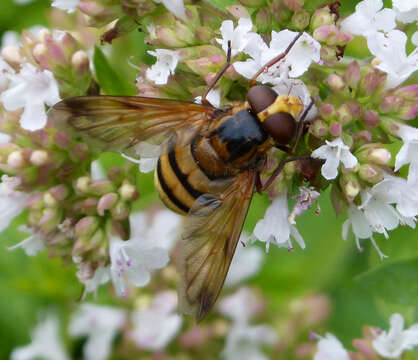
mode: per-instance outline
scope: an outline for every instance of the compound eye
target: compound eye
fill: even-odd
[[[296,122],[292,115],[284,112],[280,112],[272,115],[266,118],[262,124],[263,127],[268,133],[278,144],[283,145],[289,144],[293,139],[295,135],[296,131]]]
[[[264,110],[272,104],[276,99],[278,95],[272,88],[265,86],[261,85],[257,85],[250,88],[247,94],[247,99],[254,113],[257,114]]]

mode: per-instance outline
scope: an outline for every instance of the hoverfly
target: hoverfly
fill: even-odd
[[[280,172],[286,162],[308,157],[288,157],[281,162],[267,181],[263,185],[259,175],[265,164],[266,152],[275,146],[290,153],[294,152],[303,133],[304,120],[313,102],[307,107],[297,123],[295,119],[302,113],[303,105],[300,99],[290,95],[279,95],[268,86],[256,85],[256,80],[260,73],[284,57],[303,33],[299,33],[285,51],[267,64],[254,76],[245,103],[236,104],[224,109],[214,108],[205,98],[231,63],[231,48],[230,43],[226,62],[202,97],[202,104],[175,100],[129,96],[83,96],[66,99],[55,105],[48,114],[55,124],[71,128],[91,142],[95,142],[103,151],[131,152],[140,141],[152,141],[161,145],[162,149],[155,172],[155,185],[162,200],[167,207],[182,215],[187,215],[180,246],[180,262],[181,280],[179,288],[179,307],[181,311],[195,316],[198,321],[202,320],[215,303],[222,287],[238,242],[250,203],[255,189],[260,192],[266,189]]]

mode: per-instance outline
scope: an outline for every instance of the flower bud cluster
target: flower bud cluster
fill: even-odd
[[[30,63],[40,70],[47,70],[51,71],[58,82],[61,96],[65,97],[85,94],[90,85],[91,79],[90,63],[87,53],[81,48],[79,43],[70,33],[57,30],[40,29],[37,35],[25,30],[22,33],[21,38],[22,46],[13,45],[4,47],[1,54],[5,61],[18,72],[23,63]]]

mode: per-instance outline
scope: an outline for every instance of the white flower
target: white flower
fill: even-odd
[[[18,74],[9,74],[8,77],[10,81],[9,88],[0,95],[0,98],[6,110],[13,111],[24,108],[20,121],[22,128],[32,131],[40,129],[45,126],[47,119],[45,108],[45,104],[51,106],[60,100],[59,94],[58,85],[52,74],[49,70],[45,70],[41,71],[37,69],[29,63],[25,63]]]
[[[263,345],[273,345],[277,339],[277,336],[273,328],[265,325],[251,326],[243,324],[235,324],[229,331],[226,340],[226,345],[222,352],[221,357],[226,360],[266,360],[268,359],[259,348]]]
[[[81,0],[54,0],[51,5],[52,6],[68,12],[69,13],[70,13],[74,12],[76,8],[80,1]]]
[[[145,142],[139,142],[135,147],[135,151],[140,157],[140,159],[136,159],[127,155],[122,153],[123,157],[139,165],[139,169],[142,173],[146,173],[154,170],[158,162],[159,157],[161,153],[161,146],[155,145]]]
[[[140,348],[154,351],[163,349],[174,337],[181,328],[182,320],[181,316],[176,313],[177,301],[177,296],[175,292],[169,291],[159,293],[155,297],[153,303],[150,307],[137,311],[132,315],[133,329],[130,333],[131,337]]]
[[[405,81],[414,71],[418,70],[418,50],[416,49],[408,55],[406,53],[406,46],[407,38],[406,34],[399,30],[393,30],[386,34],[380,33],[375,33],[368,37],[367,42],[370,52],[377,57],[380,63],[374,67],[388,74],[388,75],[385,87],[390,88],[395,87]]]
[[[418,21],[418,0],[392,0],[393,9],[396,11],[396,17],[400,22],[407,23]]]
[[[63,347],[59,337],[59,328],[58,319],[50,314],[34,328],[31,334],[31,343],[25,346],[19,347],[14,350],[13,351],[10,358],[12,360],[31,360],[37,358],[41,358],[45,360],[70,360]]]
[[[35,256],[37,253],[46,249],[45,245],[41,237],[38,233],[34,232],[33,232],[27,227],[23,225],[18,228],[20,230],[27,233],[32,233],[32,235],[24,239],[24,240],[17,244],[8,248],[8,250],[13,250],[17,248],[23,248],[27,256]]]
[[[326,140],[326,145],[323,145],[311,153],[312,158],[318,158],[326,160],[324,164],[321,169],[321,173],[323,177],[329,180],[336,178],[338,174],[338,168],[341,161],[346,168],[354,168],[357,164],[357,158],[353,155],[351,153],[348,146],[344,144],[344,143],[340,137],[330,142]]]
[[[212,106],[219,108],[220,107],[221,99],[221,90],[219,89],[213,89],[211,90],[210,90],[206,98]],[[195,98],[195,102],[199,104],[201,104],[202,96],[199,96]]]
[[[184,5],[183,0],[154,0],[155,3],[163,3],[164,6],[178,18],[182,20],[187,20],[186,14],[186,10]]]
[[[413,349],[413,347],[418,345],[418,323],[413,325],[408,329],[404,331],[404,318],[399,314],[393,314],[390,319],[390,328],[388,332],[384,331],[372,342],[372,344],[377,353],[385,358],[394,359],[398,359],[402,355],[403,351]]]
[[[91,179],[94,180],[101,180],[106,179],[106,174],[103,168],[98,160],[96,160],[92,162],[90,167]]]
[[[316,200],[320,196],[319,192],[315,191],[313,187],[308,187],[302,186],[298,189],[300,190],[300,194],[294,197],[297,201],[291,213],[288,218],[288,219],[291,224],[295,224],[295,220],[296,216],[299,216],[309,209],[310,207]]]
[[[343,346],[341,342],[333,335],[328,333],[323,337],[319,337],[320,339],[318,343],[318,350],[315,355],[314,360],[350,360],[350,356]]]
[[[264,253],[259,247],[253,246],[244,246],[248,241],[249,235],[242,234],[240,240],[238,244],[232,261],[225,281],[225,286],[234,286],[258,273],[262,263],[264,257]]]
[[[11,221],[18,215],[23,211],[24,205],[30,195],[16,190],[14,188],[20,184],[20,179],[13,177],[9,177],[6,175],[2,175],[1,179],[2,181],[0,184],[0,214],[1,218],[0,223],[0,231],[4,230],[9,226]]]
[[[266,249],[268,250],[271,241],[279,247],[285,247],[292,249],[292,244],[290,238],[291,235],[303,250],[305,247],[305,243],[295,226],[290,224],[288,219],[289,213],[287,196],[284,191],[279,197],[275,198],[266,211],[264,218],[257,223],[254,230],[254,236],[259,240],[266,243]]]
[[[222,39],[215,39],[222,47],[226,54],[228,51],[228,41],[231,41],[231,56],[233,57],[244,50],[248,43],[250,39],[249,34],[253,26],[251,19],[247,18],[240,18],[238,22],[238,26],[234,29],[234,25],[232,20],[227,20],[223,21],[220,28]]]
[[[147,220],[145,214],[139,213],[134,213],[130,215],[131,232],[131,237],[129,241],[124,241],[116,237],[111,238],[110,247],[111,267],[110,267],[112,279],[119,294],[125,296],[125,277],[136,286],[144,286],[150,281],[150,271],[166,266],[169,260],[168,251],[174,243],[180,221],[178,215],[172,214],[167,211],[165,211],[155,215],[151,226]]]
[[[118,331],[120,331],[127,318],[125,311],[114,307],[104,306],[100,306],[92,304],[83,304],[78,307],[76,312],[72,315],[69,327],[69,331],[70,335],[76,337],[85,336],[89,337],[83,347],[84,360],[106,360],[111,353],[112,347],[112,343]]]
[[[272,88],[280,95],[286,94],[287,95],[291,95],[296,97],[300,99],[305,108],[310,105],[311,99],[311,95],[306,86],[301,80],[297,79],[288,79],[284,78],[284,79]],[[313,105],[306,116],[305,121],[313,120],[317,116],[318,111],[315,105]],[[302,115],[303,111],[299,114]]]
[[[108,282],[111,278],[110,266],[107,267],[100,267],[96,269],[92,278],[86,279],[81,278],[81,277],[78,271],[77,274],[78,277],[80,282],[84,284],[84,291],[82,297],[84,301],[87,295],[87,294],[92,293],[95,295],[99,286]]]
[[[224,298],[219,302],[218,308],[221,313],[226,316],[232,319],[236,323],[247,323],[256,315],[262,310],[263,304],[253,291],[249,288],[245,287],[242,287],[232,295]]]
[[[410,163],[408,178],[408,182],[411,186],[418,185],[418,129],[404,124],[398,123],[398,129],[397,135],[403,140],[403,145],[398,153],[396,157],[395,167],[395,171],[397,171],[403,166]]]
[[[148,51],[149,54],[157,58],[156,63],[149,68],[146,72],[146,78],[151,81],[158,85],[162,85],[166,84],[170,75],[174,75],[180,56],[178,52],[176,51],[164,49],[157,49],[154,51]]]
[[[258,78],[260,82],[265,83],[280,84],[280,82],[289,77],[299,77],[308,69],[311,63],[320,61],[320,44],[307,33],[303,33],[285,57],[277,63],[269,68],[268,71],[262,73]],[[251,79],[259,69],[266,65],[266,63],[275,57],[284,52],[289,45],[299,33],[288,30],[283,30],[279,32],[272,31],[272,38],[269,47],[265,44],[260,35],[251,32],[248,44],[243,51],[252,57],[244,62],[235,62],[233,65],[236,71],[245,77]]]
[[[7,46],[16,46],[20,44],[20,35],[15,31],[10,30],[4,32],[1,39],[1,48],[3,48]]]
[[[383,8],[382,10],[383,4],[382,0],[364,0],[356,5],[355,12],[346,18],[341,23],[341,27],[343,31],[349,32],[355,35],[368,36],[381,30],[386,32],[395,28],[396,24],[395,20],[396,12],[391,9]]]

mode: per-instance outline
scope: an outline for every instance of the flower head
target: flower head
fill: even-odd
[[[168,291],[157,293],[151,306],[140,310],[133,314],[133,329],[130,333],[131,337],[140,348],[154,351],[163,349],[174,337],[181,328],[182,320],[181,316],[176,314],[177,300],[176,292]]]
[[[7,74],[10,81],[8,89],[1,94],[0,98],[6,110],[13,111],[23,108],[24,110],[20,120],[22,128],[32,131],[40,129],[45,126],[47,119],[45,105],[51,106],[60,100],[58,85],[52,74],[49,70],[39,70],[29,63],[25,63],[18,74]]]
[[[306,248],[302,237],[294,225],[290,224],[288,219],[289,213],[286,193],[285,192],[277,198],[275,198],[266,211],[264,218],[257,223],[254,230],[254,236],[259,240],[266,243],[266,247],[268,251],[271,241],[279,247],[285,247],[292,249],[292,244],[290,239],[291,235],[295,239],[302,249]]]
[[[340,137],[330,142],[326,140],[326,145],[323,145],[314,151],[312,152],[311,156],[315,158],[324,159],[325,162],[321,169],[321,173],[327,180],[331,180],[337,177],[338,173],[338,168],[341,161],[346,168],[352,168],[356,166],[358,162],[356,157],[351,153],[348,146],[344,144],[344,143]]]
[[[49,314],[46,318],[35,327],[31,334],[31,343],[28,345],[16,348],[12,353],[10,359],[13,360],[30,360],[36,358],[41,358],[47,360],[68,360],[69,358],[63,346],[59,336],[59,325],[56,316]]]
[[[114,307],[102,306],[91,304],[82,304],[72,316],[69,328],[70,335],[75,336],[87,336],[88,339],[83,348],[83,352],[85,360],[107,360],[111,352],[113,340],[117,333],[122,327],[126,320],[126,315],[125,311]]]
[[[149,68],[146,72],[146,78],[151,81],[158,85],[163,85],[167,83],[169,76],[174,74],[176,68],[180,58],[179,53],[176,51],[164,49],[157,49],[154,51],[148,51],[149,54],[157,58],[156,63]]]
[[[404,318],[399,314],[393,314],[390,319],[390,328],[388,332],[384,331],[372,342],[372,344],[377,353],[385,358],[394,359],[398,359],[402,355],[403,351],[412,349],[413,347],[418,345],[418,323],[413,325],[408,329],[404,330]]]

